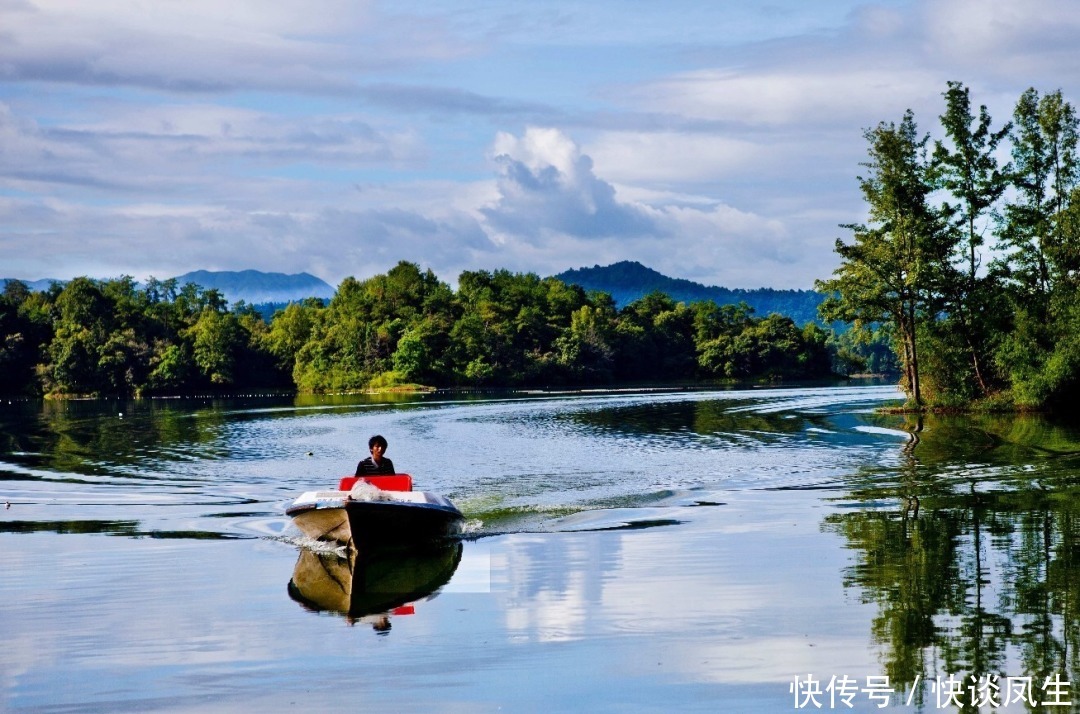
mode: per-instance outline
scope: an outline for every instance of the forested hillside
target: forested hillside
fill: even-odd
[[[127,278],[104,281],[81,278],[39,292],[10,281],[0,299],[0,392],[55,395],[172,394],[260,387],[334,393],[409,384],[442,387],[486,385],[495,387],[675,383],[741,379],[810,379],[830,376],[837,349],[827,332],[813,323],[800,327],[783,315],[754,316],[743,306],[699,302],[688,306],[656,292],[618,309],[610,296],[528,273],[469,271],[460,274],[457,290],[412,263],[402,262],[390,271],[362,281],[347,277],[327,304],[317,298],[290,304],[267,321],[243,302],[229,308],[219,290],[152,279],[142,286]]]
[[[555,276],[564,282],[580,286],[589,291],[600,291],[611,295],[617,306],[622,307],[653,292],[662,292],[678,302],[691,303],[710,300],[720,305],[746,303],[759,317],[775,313],[792,318],[799,325],[819,320],[818,307],[824,298],[823,294],[810,290],[780,290],[768,288],[750,289],[733,289],[706,285],[683,279],[670,278],[635,261],[622,261],[610,265],[568,270]]]

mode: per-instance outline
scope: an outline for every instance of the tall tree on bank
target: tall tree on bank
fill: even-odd
[[[997,270],[1003,275],[1012,307],[1013,323],[996,356],[1011,381],[1015,400],[1021,405],[1040,406],[1055,402],[1066,402],[1080,393],[1080,306],[1077,299],[1077,272],[1080,267],[1080,226],[1075,219],[1080,206],[1078,147],[1078,120],[1075,110],[1058,91],[1039,97],[1037,90],[1029,89],[1022,95],[1015,108],[1012,141],[1014,199],[1006,206],[999,234],[1003,258],[997,262]]]
[[[980,276],[981,256],[987,215],[1001,198],[1008,186],[1011,166],[999,167],[996,154],[1000,142],[1007,137],[1012,125],[1008,124],[996,131],[991,130],[991,119],[985,105],[980,106],[977,118],[972,113],[969,89],[959,82],[951,81],[945,93],[946,109],[940,120],[950,146],[942,141],[935,142],[932,170],[937,187],[947,190],[957,201],[956,205],[945,203],[942,210],[952,218],[952,228],[960,232],[955,260],[962,265],[963,278],[944,285],[948,318],[943,335],[950,335],[963,341],[973,378],[982,396],[986,396],[991,388],[989,376],[985,374],[985,365],[989,361],[991,326],[987,317],[996,292],[988,276]]]
[[[869,161],[863,164],[870,172],[858,181],[868,208],[869,223],[843,226],[852,231],[854,240],[849,245],[838,239],[835,248],[843,260],[831,280],[817,281],[816,289],[829,295],[820,308],[824,319],[854,322],[858,330],[876,323],[887,323],[900,347],[904,389],[915,408],[923,406],[919,369],[918,331],[920,319],[932,320],[940,306],[936,300],[951,251],[939,214],[928,201],[932,190],[926,153],[929,136],[919,137],[914,115],[908,110],[899,125],[884,122],[863,134],[868,142]]]
[[[1015,109],[1012,153],[1014,166],[1013,179],[1017,194],[1016,199],[1007,205],[1001,233],[1002,244],[1008,253],[1009,274],[1030,308],[1045,309],[1054,281],[1063,275],[1062,267],[1056,259],[1069,238],[1065,233],[1068,224],[1064,220],[1078,177],[1077,147],[1078,141],[1078,121],[1074,108],[1062,98],[1061,90],[1040,97],[1035,89],[1028,89],[1021,97]]]

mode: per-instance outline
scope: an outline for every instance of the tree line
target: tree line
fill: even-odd
[[[851,231],[851,240],[835,242],[841,262],[831,279],[818,281],[816,288],[830,295],[820,308],[825,319],[853,322],[856,333],[884,329],[892,343],[902,370],[901,383],[913,408],[1054,408],[1080,396],[1080,167],[1077,161],[1077,115],[1060,91],[1044,94],[1029,88],[1017,101],[1011,120],[996,128],[986,107],[973,108],[969,89],[959,82],[948,82],[938,140],[920,132],[910,109],[898,123],[883,122],[863,134],[869,146],[864,175],[857,179],[868,209],[867,222],[843,226]]]
[[[433,387],[603,385],[754,379],[789,380],[827,377],[845,353],[830,333],[812,322],[800,328],[790,318],[774,314],[759,318],[746,304],[719,306],[709,301],[686,305],[656,292],[618,309],[610,296],[529,273],[470,271],[460,274],[457,290],[411,262],[402,262],[388,272],[363,280],[346,278],[328,303],[315,299],[290,304],[266,320],[251,306],[241,302],[229,307],[219,290],[151,278],[143,285],[128,277],[102,281],[81,277],[36,293],[17,281],[8,282],[0,300],[0,393],[48,395],[156,395],[271,388],[320,393],[420,385]]]

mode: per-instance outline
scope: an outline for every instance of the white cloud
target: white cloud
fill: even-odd
[[[1023,4],[1002,0],[918,0],[907,4],[868,4],[855,7],[847,24],[827,34],[796,37],[718,54],[717,60],[642,83],[618,95],[628,106],[693,119],[727,123],[736,134],[743,128],[802,131],[844,126],[857,129],[898,117],[905,108],[912,108],[928,122],[941,111],[940,96],[947,80],[959,80],[991,93],[1006,91],[1013,101],[1027,85],[1051,89],[1080,83],[1080,65],[1069,59],[1075,55],[1075,38],[1080,31],[1080,13],[1072,0],[1039,0]]]
[[[96,0],[92,3],[81,3],[68,0],[31,0],[25,4],[33,7],[33,15],[61,20],[70,26],[117,26],[141,33],[155,33],[166,27],[171,33],[207,36],[227,35],[237,33],[255,37],[279,33],[288,28],[297,35],[316,34],[337,34],[345,30],[361,28],[370,11],[371,2],[342,0],[278,0],[272,4],[251,0],[236,0],[225,4],[211,0],[158,0],[152,4],[134,3],[129,0]]]
[[[452,213],[437,219],[406,209],[324,209],[311,213],[300,211],[251,212],[212,206],[185,206],[143,205],[114,209],[59,203],[35,206],[8,199],[0,201],[0,241],[6,254],[5,269],[15,275],[67,278],[80,273],[102,278],[128,273],[140,278],[149,276],[166,277],[189,271],[193,265],[212,270],[230,270],[239,266],[268,271],[310,271],[335,284],[348,275],[365,276],[388,270],[400,260],[410,260],[454,275],[483,258],[494,248],[475,220],[463,213]]]
[[[775,163],[774,152],[766,145],[726,134],[697,132],[685,133],[670,131],[643,132],[615,131],[602,133],[588,145],[589,152],[604,175],[616,182],[677,185],[712,180],[722,176],[731,177],[755,168],[760,168],[763,162]]]
[[[629,191],[636,199],[621,197],[614,186],[594,171],[592,158],[564,133],[554,129],[529,128],[519,137],[501,133],[496,139],[493,153],[500,170],[497,201],[481,210],[486,224],[504,248],[498,257],[533,266],[527,269],[557,272],[568,267],[633,259],[672,275],[689,276],[732,287],[754,287],[785,282],[777,277],[806,262],[807,246],[793,239],[783,221],[735,208],[715,198],[645,191]],[[638,172],[637,178],[645,179],[642,168],[624,168],[624,173]],[[809,287],[806,280],[782,287]]]
[[[375,185],[316,199],[307,181],[255,179],[231,188],[232,177],[204,179],[228,196],[212,203],[143,202],[117,205],[89,205],[76,200],[31,201],[15,197],[0,201],[1,241],[12,257],[7,267],[29,278],[97,274],[169,275],[199,268],[307,269],[335,283],[347,275],[368,275],[386,270],[400,260],[414,260],[452,281],[464,269],[504,267],[547,274],[582,265],[633,258],[667,273],[737,287],[777,284],[777,273],[799,265],[807,256],[782,221],[735,208],[710,197],[628,190],[636,199],[621,199],[614,185],[595,173],[591,157],[563,132],[533,127],[517,137],[505,133],[495,137],[492,164],[498,175],[494,182],[397,185]],[[207,139],[218,122],[198,115],[186,125],[180,116],[172,128],[189,137],[201,130],[205,145],[196,142],[195,153],[239,151],[234,138]],[[169,186],[164,195],[180,194],[184,186],[199,184],[198,162],[177,152],[177,176],[149,177]],[[110,144],[109,156],[124,159],[109,177],[126,172],[141,173],[137,149]],[[59,266],[81,266],[58,274]],[[146,131],[158,125],[156,120],[147,120]],[[242,125],[245,116],[231,118]]]
[[[871,68],[819,68],[784,67],[764,70],[707,69],[678,74],[638,90],[637,98],[645,108],[655,111],[665,110],[696,119],[729,122],[737,126],[788,126],[832,124],[843,121],[855,126],[868,123],[872,117],[882,117],[886,107],[901,107],[884,115],[889,116],[921,100],[941,84],[935,72],[917,69],[885,72]]]
[[[31,0],[27,3],[0,5],[0,26],[4,26],[5,42],[0,43],[0,78],[95,85],[146,87],[173,91],[290,90],[302,93],[350,91],[355,88],[355,75],[431,59],[458,57],[471,51],[449,36],[439,23],[376,13],[373,3],[340,0],[284,1],[269,4],[252,0],[224,3],[172,0],[138,3],[127,0],[75,3],[62,0]]]
[[[494,160],[499,168],[498,188],[500,196],[495,205],[483,208],[482,213],[495,232],[536,242],[553,233],[560,233],[583,238],[621,236],[632,237],[655,232],[652,217],[642,207],[617,201],[613,185],[595,176],[591,158],[581,153],[577,145],[560,131],[548,128],[528,128],[520,138],[502,132],[495,139]]]
[[[332,115],[290,119],[275,118],[263,112],[202,104],[172,104],[144,107],[109,104],[99,117],[49,127],[15,115],[0,102],[0,180],[21,190],[77,203],[104,196],[138,205],[182,198],[195,206],[200,204],[246,206],[249,210],[280,209],[283,195],[293,207],[316,195],[323,206],[329,198],[352,192],[347,184],[325,181],[318,173],[325,170],[361,172],[372,167],[399,167],[423,162],[426,150],[415,135],[406,130],[382,131],[356,115]]]
[[[945,2],[931,2],[925,0],[921,4],[921,18],[928,45],[934,53],[944,59],[961,63],[966,68],[1004,74],[1023,74],[1028,82],[1037,84],[1041,78],[1039,70],[1055,73],[1069,66],[1061,64],[1061,52],[1075,53],[1076,38],[1080,31],[1080,14],[1075,3],[1070,0],[1033,0],[1023,3],[1016,3],[1009,0],[949,0]],[[1075,81],[1078,68],[1073,64],[1071,80]]]

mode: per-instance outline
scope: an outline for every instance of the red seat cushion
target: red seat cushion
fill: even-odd
[[[363,477],[366,482],[382,490],[393,491],[412,491],[412,482],[411,475],[407,474],[394,474],[392,475],[375,475]],[[341,478],[339,484],[339,490],[344,491],[351,490],[359,478],[355,476],[347,476]]]

